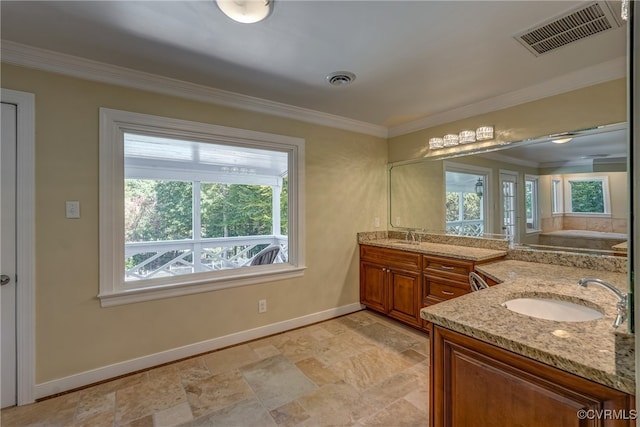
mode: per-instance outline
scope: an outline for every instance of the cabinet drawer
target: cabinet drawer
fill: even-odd
[[[365,260],[372,261],[389,266],[393,266],[411,270],[420,270],[421,268],[422,255],[417,253],[365,245],[360,245],[360,256],[361,260]]]
[[[468,274],[474,270],[474,262],[470,261],[453,259],[428,256],[424,256],[424,260],[423,264],[425,273],[435,276],[447,277],[455,280],[464,281],[462,282],[468,281]]]
[[[430,298],[428,297],[436,298],[441,300],[445,300],[458,297],[469,293],[471,289],[464,289],[458,286],[453,286],[442,282],[428,281],[425,297]]]

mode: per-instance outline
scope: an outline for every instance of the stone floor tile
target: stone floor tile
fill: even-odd
[[[107,412],[113,414],[115,410],[115,400],[116,392],[114,391],[107,394],[95,393],[82,393],[76,412],[76,419],[79,420],[90,418],[97,414]]]
[[[199,382],[193,383],[185,386],[186,395],[194,418],[197,418],[217,410],[255,396],[254,394],[242,375],[238,370],[234,370],[205,379]]]
[[[269,413],[260,403],[257,399],[253,398],[244,400],[216,411],[199,421],[201,425],[220,427],[277,427],[277,425]]]
[[[404,399],[400,399],[382,410],[360,421],[359,425],[369,427],[387,427],[391,426],[414,427],[424,427],[428,425],[428,417]]]
[[[298,397],[317,388],[317,386],[307,377],[289,360],[282,355],[278,355],[243,367],[241,371],[247,382],[262,404],[269,410],[274,409],[297,398]]]
[[[348,384],[340,383],[342,384],[328,384],[313,392],[300,397],[297,402],[311,417],[299,424],[302,426],[328,426],[353,425],[360,419],[374,412],[377,409],[361,395],[358,391]]]
[[[193,420],[193,415],[190,406],[187,402],[185,402],[173,407],[153,413],[153,419],[154,427],[165,427],[178,426],[186,422]]]
[[[303,373],[317,385],[320,386],[332,383],[336,383],[342,380],[341,378],[315,358],[310,358],[297,362],[296,365]]]
[[[249,345],[244,344],[217,351],[203,356],[204,362],[206,366],[213,375],[231,371],[239,368],[243,366],[260,360],[260,358]]]
[[[167,374],[154,379],[150,379],[142,383],[118,390],[116,393],[116,423],[123,423],[130,422],[151,414],[156,411],[166,409],[186,401],[186,395],[181,383],[180,378],[177,374]]]
[[[49,426],[65,426],[72,423],[75,417],[76,411],[80,398],[79,392],[75,392],[28,405],[8,408],[1,411],[1,419],[0,424],[4,427],[21,427],[30,425]]]
[[[310,418],[309,414],[304,409],[300,404],[294,401],[277,408],[270,411],[270,414],[276,423],[277,424],[282,427],[293,427]]]
[[[388,348],[395,351],[400,352],[418,345],[418,340],[411,336],[401,331],[381,323],[377,322],[358,329],[358,333],[359,333],[377,344]]]
[[[341,378],[344,382],[351,385],[355,388],[362,391],[393,376],[411,366],[403,357],[395,353],[379,348],[375,348],[366,352],[358,354],[350,358],[337,363],[328,368]]]

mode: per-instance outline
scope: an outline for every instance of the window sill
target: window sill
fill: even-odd
[[[186,280],[182,282],[165,285],[145,287],[134,289],[121,289],[106,293],[102,293],[97,296],[100,301],[101,307],[108,307],[141,302],[187,295],[261,283],[300,277],[304,275],[305,267],[288,267],[267,271],[257,266],[258,271],[237,274],[231,277],[212,277],[191,281]]]
[[[580,213],[568,212],[563,215],[569,217],[583,217],[602,218],[611,218],[613,214],[609,213]]]

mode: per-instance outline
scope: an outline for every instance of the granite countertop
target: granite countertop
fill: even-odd
[[[508,251],[448,244],[429,242],[410,242],[400,239],[394,239],[382,238],[360,243],[375,246],[397,249],[429,255],[440,256],[473,261],[485,261],[505,257]]]
[[[627,327],[626,322],[615,331],[612,326],[616,313],[616,303],[618,299],[611,291],[592,283],[585,288],[577,285],[577,281],[584,277],[596,277],[604,280],[624,291],[628,290],[627,274],[511,260],[479,265],[475,269],[502,283],[487,289],[421,309],[421,318],[441,326],[484,341],[604,385],[635,395],[635,375],[634,336],[626,333]],[[533,318],[510,311],[500,304],[510,299],[530,296],[548,297],[570,301],[595,308],[604,313],[604,318],[583,322],[561,322]]]

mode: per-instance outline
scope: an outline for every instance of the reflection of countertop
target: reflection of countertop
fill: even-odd
[[[624,290],[628,290],[626,274],[588,270],[579,268],[508,260],[477,266],[477,270],[503,283],[496,286],[421,309],[422,318],[444,327],[495,345],[574,374],[631,394],[635,394],[634,336],[626,333],[626,322],[615,333],[612,326],[616,313],[617,298],[612,292],[591,283],[585,288],[578,286],[577,281],[584,277],[595,277],[603,279]],[[605,315],[602,319],[583,322],[559,322],[533,318],[512,312],[501,305],[504,301],[523,296],[551,296],[598,307]]]
[[[624,252],[626,253],[628,249],[628,242],[626,241],[612,246],[612,250],[618,252]]]
[[[501,258],[507,254],[507,251],[454,245],[428,242],[411,243],[398,239],[377,239],[367,241],[362,243],[367,245],[397,249],[430,255],[441,256],[473,261],[484,261]]]

